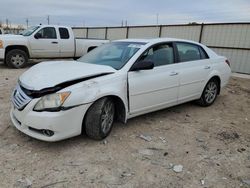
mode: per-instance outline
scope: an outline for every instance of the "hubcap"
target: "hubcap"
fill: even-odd
[[[114,104],[110,101],[106,103],[103,109],[101,116],[101,127],[102,131],[104,134],[108,133],[113,123],[114,117]]]
[[[13,65],[18,66],[16,67],[23,65],[25,63],[25,59],[23,55],[19,54],[15,54],[17,55],[13,55],[11,58],[11,61]]]
[[[211,103],[215,100],[217,93],[217,86],[215,82],[209,82],[206,88],[205,93],[205,99],[207,103]]]

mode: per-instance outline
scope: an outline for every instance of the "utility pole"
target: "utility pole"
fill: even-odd
[[[7,17],[6,22],[6,26],[8,29],[9,25],[9,21]]]
[[[123,28],[123,21],[122,19],[121,25]]]
[[[27,17],[26,21],[27,29],[29,25],[29,19]]]
[[[50,25],[50,16],[48,14],[47,19],[48,25]]]
[[[125,25],[127,28],[127,20],[125,20]]]
[[[158,26],[159,22],[159,14],[157,12],[156,17],[156,23]]]

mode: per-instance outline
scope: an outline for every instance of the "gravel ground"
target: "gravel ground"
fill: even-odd
[[[205,108],[189,103],[130,119],[126,125],[116,123],[110,136],[104,141],[97,141],[81,136],[55,143],[47,143],[28,137],[12,127],[9,116],[10,104],[10,94],[16,83],[18,76],[27,69],[20,70],[10,69],[0,63],[0,183],[0,188],[19,187],[127,187],[167,187],[172,188],[187,187],[205,187],[209,188],[216,187],[222,188],[235,187],[249,187],[250,181],[250,79],[231,78],[230,83],[222,91],[216,102],[210,107]]]

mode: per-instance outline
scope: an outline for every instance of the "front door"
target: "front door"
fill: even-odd
[[[148,112],[163,108],[177,104],[177,99],[179,83],[179,77],[178,72],[174,71],[176,66],[173,47],[172,43],[166,43],[162,44],[155,45],[146,51],[138,61],[149,60],[154,62],[155,67],[150,70],[132,71],[128,72],[129,99],[129,106],[130,114],[134,115]]]
[[[43,58],[60,57],[59,51],[59,47],[58,38],[56,33],[56,29],[53,27],[45,27],[41,29],[33,36],[31,36],[30,40],[31,56],[37,58]],[[37,36],[35,39],[35,35]]]

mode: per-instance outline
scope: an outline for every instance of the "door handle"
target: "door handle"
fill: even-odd
[[[54,41],[50,43],[54,44],[58,44],[58,42]]]
[[[210,69],[212,67],[208,66],[205,66],[204,69]]]
[[[170,75],[171,76],[175,76],[179,74],[180,73],[175,72],[171,72]]]

